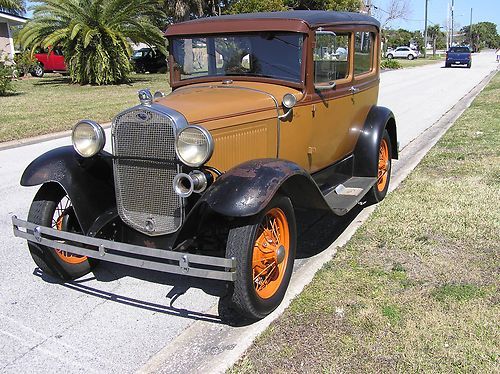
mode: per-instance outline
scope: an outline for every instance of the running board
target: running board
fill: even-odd
[[[376,182],[378,178],[372,177],[352,177],[332,190],[324,196],[326,201],[334,213],[338,215],[344,215],[359,203],[364,196]]]

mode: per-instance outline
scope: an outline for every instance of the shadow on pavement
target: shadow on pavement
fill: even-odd
[[[243,319],[233,313],[227,295],[230,284],[220,281],[159,272],[106,262],[102,262],[93,272],[94,276],[72,281],[65,282],[44,273],[37,267],[33,273],[48,283],[58,284],[72,290],[120,304],[174,316],[218,324],[225,324],[233,326],[243,326],[251,324],[253,320]],[[305,259],[318,254],[330,246],[343,232],[362,210],[362,206],[357,206],[344,216],[340,217],[328,212],[311,210],[298,212],[297,216],[298,238],[296,259]],[[169,305],[158,304],[126,296],[92,287],[85,283],[94,280],[105,282],[111,282],[124,277],[130,277],[158,284],[166,285],[173,287],[166,296],[169,301]],[[174,307],[174,302],[191,288],[197,288],[210,295],[219,297],[219,315],[214,315]]]

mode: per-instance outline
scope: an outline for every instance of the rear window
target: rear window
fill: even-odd
[[[470,51],[468,47],[451,47],[449,51],[453,53],[469,53]]]

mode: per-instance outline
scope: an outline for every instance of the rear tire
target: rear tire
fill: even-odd
[[[378,170],[377,181],[367,194],[367,200],[371,203],[377,203],[383,200],[387,193],[389,185],[392,166],[392,152],[391,141],[387,129],[385,129],[379,145],[379,150],[377,160]]]
[[[471,63],[470,61],[467,65],[467,68],[471,68]]]
[[[256,216],[246,220],[243,224],[230,229],[226,249],[226,258],[236,258],[236,280],[231,286],[229,297],[232,309],[238,314],[254,320],[263,318],[277,308],[283,299],[289,283],[292,272],[296,249],[296,223],[292,203],[288,197],[276,195],[262,212]]]
[[[37,193],[31,205],[28,216],[28,221],[43,226],[55,228],[59,230],[81,233],[82,231],[78,222],[69,198],[64,190],[58,184],[52,183],[43,185]],[[76,255],[66,252],[34,243],[28,241],[28,248],[33,259],[39,268],[46,273],[64,280],[68,280],[75,279],[87,274],[95,267],[96,261],[86,257]]]

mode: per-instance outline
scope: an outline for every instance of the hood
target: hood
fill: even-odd
[[[276,104],[271,95],[275,97],[280,107],[282,98],[285,93],[294,93],[299,101],[302,97],[302,93],[295,89],[278,85],[264,84],[259,84],[248,82],[236,82],[229,84],[222,84],[218,82],[208,83],[185,86],[177,89],[170,94],[156,102],[156,103],[173,109],[184,115],[187,120],[190,124],[200,124],[209,121],[269,110],[273,111],[270,116],[277,116],[276,108]]]

